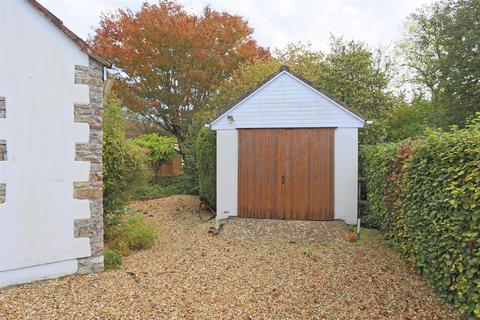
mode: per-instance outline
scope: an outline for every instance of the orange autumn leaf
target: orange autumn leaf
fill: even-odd
[[[157,5],[144,4],[140,11],[120,10],[114,13],[103,15],[94,37],[89,41],[94,50],[100,55],[108,59],[128,75],[115,83],[115,91],[127,107],[141,113],[148,119],[175,135],[179,141],[183,141],[188,126],[194,114],[205,107],[204,103],[214,88],[232,75],[235,70],[253,60],[270,58],[269,50],[260,47],[252,37],[253,30],[242,17],[224,12],[218,12],[206,7],[201,15],[196,15],[186,12],[181,5],[171,1],[162,1]]]

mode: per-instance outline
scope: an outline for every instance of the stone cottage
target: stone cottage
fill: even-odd
[[[0,1],[0,276],[0,287],[70,274],[103,271],[102,167],[102,114],[104,97],[113,77],[109,70],[110,64],[92,53],[87,44],[63,25],[62,21],[34,0]]]

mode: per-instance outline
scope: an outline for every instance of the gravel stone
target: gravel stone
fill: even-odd
[[[172,196],[154,200],[134,202],[130,205],[156,224],[159,235],[152,249],[136,252],[125,258],[123,268],[96,274],[78,275],[9,288],[0,289],[0,319],[299,319],[460,319],[459,314],[450,306],[442,302],[421,277],[417,276],[393,250],[385,245],[378,233],[370,231],[357,244],[344,241],[322,242],[293,242],[284,239],[236,238],[221,233],[215,237],[208,233],[215,221],[202,222],[198,208],[198,198],[193,196]]]

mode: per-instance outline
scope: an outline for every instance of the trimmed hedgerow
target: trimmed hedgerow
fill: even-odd
[[[379,145],[362,149],[362,165],[367,178],[369,207],[365,219],[371,221],[384,230],[399,250],[401,255],[409,260],[426,278],[443,298],[452,303],[466,316],[470,318],[480,317],[480,126],[478,120],[465,129],[448,132],[431,132],[420,140],[403,142],[399,145]]]
[[[364,147],[360,153],[360,159],[362,174],[366,178],[368,206],[362,216],[362,223],[370,227],[378,228],[383,230],[389,215],[389,211],[387,207],[384,194],[388,184],[386,177],[390,167],[393,163],[398,144],[391,143]]]
[[[212,208],[216,208],[216,136],[215,132],[207,128],[202,128],[196,136],[195,147],[196,163],[200,198],[208,203]]]

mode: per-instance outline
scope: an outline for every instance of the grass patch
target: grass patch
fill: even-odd
[[[352,244],[355,246],[359,246],[364,245],[366,241],[367,241],[377,233],[377,230],[363,227],[361,227],[360,230],[359,237],[357,241]],[[356,225],[347,225],[347,227],[351,232],[356,233],[357,229]]]
[[[122,217],[116,225],[113,225],[106,229],[105,233],[105,237],[109,247],[114,250],[123,255],[126,255],[130,254],[131,250],[139,250],[149,248],[152,246],[157,236],[156,230],[153,224],[149,221],[145,220],[142,215],[135,215],[128,217]]]
[[[159,177],[148,183],[136,189],[133,194],[133,198],[150,197],[156,197],[167,196],[177,194],[187,194],[189,189],[188,186],[188,178],[182,174],[177,176]]]
[[[107,270],[112,269],[117,269],[121,267],[123,262],[122,260],[122,256],[116,251],[111,249],[106,248],[104,251],[104,261],[105,267]]]

